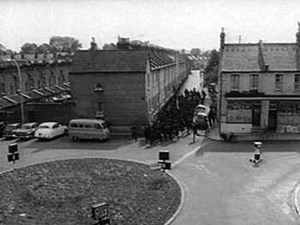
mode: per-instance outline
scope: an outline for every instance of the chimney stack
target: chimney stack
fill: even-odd
[[[94,51],[98,49],[97,44],[95,41],[95,39],[96,38],[92,37],[92,40],[90,44],[90,50]]]
[[[296,34],[296,62],[297,70],[300,70],[300,22],[298,22],[298,30]]]

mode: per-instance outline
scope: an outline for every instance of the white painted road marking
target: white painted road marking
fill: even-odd
[[[177,166],[179,164],[185,160],[187,158],[194,154],[203,147],[207,145],[209,143],[202,144],[201,142],[200,146],[198,146],[190,152],[188,152],[188,153],[184,155],[176,161],[173,163],[173,167]]]

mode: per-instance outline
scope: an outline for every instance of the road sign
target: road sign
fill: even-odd
[[[103,202],[101,203],[100,203],[92,205],[92,218],[98,221],[96,224],[99,225],[108,225],[110,224],[110,220],[108,210],[108,204],[104,202]]]
[[[8,154],[7,156],[8,162],[12,162],[15,163],[15,161],[19,160],[18,146],[17,143],[13,143],[9,145],[8,148]]]

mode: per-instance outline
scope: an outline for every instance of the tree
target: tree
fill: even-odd
[[[64,36],[66,37],[58,36],[52,36],[49,41],[49,45],[55,49],[57,51],[64,51],[68,52],[73,53],[78,50],[78,49],[82,47],[81,43],[76,39],[72,37],[70,37]]]
[[[36,50],[38,54],[39,53],[47,53],[52,52],[53,48],[48,44],[46,43],[42,43],[44,44],[39,45]]]
[[[198,48],[192,48],[191,50],[191,54],[195,56],[199,56],[201,54],[201,50]]]
[[[217,83],[218,79],[218,74],[219,56],[219,52],[215,49],[210,52],[210,53],[208,62],[206,67],[204,71],[204,81],[205,85],[209,84],[210,83]]]
[[[109,43],[111,44],[104,44],[102,48],[104,49],[102,50],[116,50],[117,48],[117,46],[113,43]]]
[[[26,43],[22,45],[21,50],[22,53],[32,54],[36,53],[37,48],[38,46],[34,43]]]

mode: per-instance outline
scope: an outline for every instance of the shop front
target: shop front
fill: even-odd
[[[291,101],[285,100],[287,101],[270,101],[269,116],[269,125],[268,127],[272,130],[276,131],[278,133],[300,133],[300,101]]]
[[[221,128],[224,133],[232,132],[233,133],[251,133],[253,129],[258,128],[261,126],[261,102],[259,101],[252,101],[239,100],[237,101],[229,101],[227,102],[227,106],[226,123],[222,124]]]

